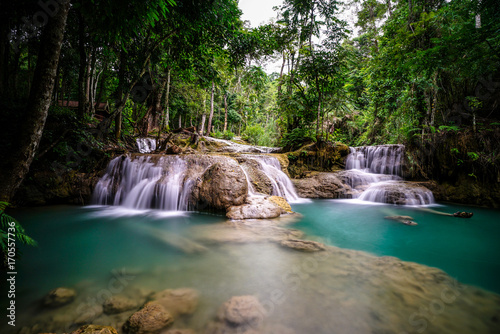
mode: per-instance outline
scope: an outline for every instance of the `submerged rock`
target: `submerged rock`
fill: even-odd
[[[217,334],[244,333],[248,334],[253,333],[258,333],[262,328],[264,318],[266,311],[259,301],[255,296],[248,295],[246,296],[236,296],[225,302],[218,311],[217,317],[217,321],[210,324],[205,334]]]
[[[248,191],[248,185],[243,171],[235,160],[228,158],[215,163],[211,166],[203,173],[199,187],[199,196],[198,200],[201,204],[198,205],[201,207],[223,210],[230,207],[244,204]]]
[[[44,306],[49,307],[59,307],[71,303],[75,299],[76,295],[75,290],[63,287],[59,287],[49,292],[44,298],[42,302]]]
[[[124,333],[133,334],[153,334],[158,333],[169,326],[174,322],[174,318],[172,316],[163,306],[155,302],[149,302],[143,306],[143,308],[131,315],[124,325],[123,328]]]
[[[415,222],[414,222],[412,217],[408,216],[386,216],[385,219],[397,221],[406,225],[419,225]]]
[[[170,313],[175,317],[180,315],[191,314],[195,311],[198,305],[199,295],[197,291],[193,289],[189,288],[181,288],[179,289],[167,289],[160,292],[156,293],[151,296],[151,300],[161,305]]]
[[[231,219],[262,219],[275,218],[280,216],[282,212],[281,207],[276,204],[272,201],[263,197],[248,197],[246,204],[241,205],[229,207],[226,216]]]
[[[116,329],[110,326],[89,325],[85,325],[78,329],[78,330],[71,332],[71,334],[118,334]]]
[[[137,303],[133,300],[121,295],[117,295],[109,298],[103,303],[103,312],[107,314],[116,314],[131,310],[138,307]]]
[[[322,251],[326,249],[326,247],[324,244],[314,241],[305,240],[293,239],[287,239],[289,240],[284,240],[280,242],[282,246],[301,251],[310,252]]]

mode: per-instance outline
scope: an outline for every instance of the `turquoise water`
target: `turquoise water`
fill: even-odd
[[[432,302],[445,290],[427,280],[437,274],[422,267],[422,282],[416,281],[413,271],[398,272],[399,265],[388,264],[387,270],[395,270],[387,277],[373,257],[340,252],[317,259],[314,255],[284,249],[275,243],[234,243],[212,242],[230,228],[225,217],[198,213],[171,214],[154,211],[131,211],[120,208],[59,206],[22,210],[11,212],[40,244],[37,248],[21,247],[23,255],[18,267],[16,299],[19,323],[33,321],[35,316],[53,320],[54,314],[40,309],[39,301],[51,289],[61,286],[76,288],[80,299],[60,312],[69,316],[85,300],[99,296],[99,291],[107,287],[114,272],[124,269],[132,278],[129,286],[154,291],[170,288],[193,287],[202,295],[198,311],[183,324],[200,332],[214,318],[217,308],[232,296],[252,294],[269,303],[276,291],[283,293],[287,301],[273,308],[273,319],[300,333],[331,333],[334,328],[340,332],[370,332],[373,328],[388,332],[413,331],[419,328],[407,321],[410,314]],[[464,219],[442,216],[416,209],[384,205],[364,205],[338,200],[317,200],[306,203],[293,205],[293,209],[303,215],[302,219],[288,227],[304,231],[309,238],[320,238],[330,244],[342,248],[366,251],[379,256],[388,255],[442,269],[459,281],[500,293],[500,211],[446,205],[434,208],[443,212],[474,211],[474,218]],[[434,330],[428,333],[442,333],[444,328],[456,322],[483,324],[493,307],[481,300],[484,309],[479,309],[474,298],[484,298],[493,304],[497,297],[469,289],[463,303],[450,304],[439,319],[433,322]],[[164,242],[161,237],[164,233],[177,239],[187,238],[208,247],[206,252],[190,254]],[[383,218],[389,215],[410,215],[418,226],[408,226]],[[386,309],[393,318],[382,321],[373,315],[380,309]],[[473,320],[465,319],[462,314],[477,312]],[[96,323],[109,324],[110,318],[97,318]],[[422,284],[417,296],[414,289],[416,284]],[[394,291],[386,296],[380,295],[381,291]],[[397,297],[409,291],[407,298]]]
[[[500,293],[500,211],[460,206],[442,205],[431,209],[449,214],[459,211],[473,212],[474,216],[469,219],[451,217],[434,214],[416,208],[387,205],[366,205],[347,200],[317,200],[312,203],[295,205],[294,210],[303,214],[305,218],[293,227],[304,230],[307,234],[324,237],[330,244],[343,248],[367,251],[379,256],[394,256],[401,259],[440,268],[459,281]],[[400,215],[411,216],[418,225],[409,226],[384,218],[384,216]]]

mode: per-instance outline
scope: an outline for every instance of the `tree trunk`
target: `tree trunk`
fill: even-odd
[[[118,76],[119,83],[118,84],[117,97],[118,101],[117,106],[117,113],[115,119],[115,138],[118,139],[121,137],[122,113],[123,108],[126,102],[127,101],[123,101],[123,97],[125,81],[126,62],[126,58],[125,51],[122,50],[120,54],[120,64]]]
[[[165,109],[162,124],[159,131],[163,131],[168,128],[169,120],[169,100],[170,96],[171,76],[171,68],[168,68],[167,75],[167,83],[165,95]]]
[[[78,91],[78,117],[82,120],[87,112],[88,99],[87,90],[87,72],[88,68],[87,61],[87,54],[85,48],[85,27],[83,17],[80,11],[78,13],[79,29],[79,62]]]
[[[0,179],[0,200],[9,202],[27,173],[35,155],[42,135],[50,104],[56,75],[66,22],[70,5],[70,0],[61,0],[58,11],[49,21],[42,33],[41,37],[39,53],[29,99],[21,132],[18,141],[17,149],[8,158],[3,161],[3,165],[0,169],[2,176]]]
[[[223,132],[226,132],[227,128],[228,112],[227,94],[226,92],[224,95],[224,106],[225,110],[224,123],[224,127]]]
[[[179,114],[179,128],[182,128],[182,116],[183,115]]]
[[[212,81],[211,98],[210,114],[209,116],[207,130],[206,135],[209,136],[210,134],[212,124],[212,120],[214,112],[214,101],[215,87],[215,83],[216,82]]]

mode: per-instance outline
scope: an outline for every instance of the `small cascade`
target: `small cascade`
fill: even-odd
[[[404,145],[381,145],[377,146],[355,147],[351,149],[346,161],[346,170],[338,175],[346,185],[347,190],[345,194],[346,198],[356,198],[363,201],[407,205],[425,205],[434,203],[434,198],[432,192],[428,189],[420,185],[409,182],[404,182],[402,176],[402,163],[404,155]]]
[[[257,161],[261,170],[266,174],[271,182],[272,186],[272,195],[279,196],[284,198],[291,203],[301,201],[301,199],[296,192],[293,184],[289,177],[282,171],[280,163],[277,158],[270,156],[261,156],[252,156],[247,156]]]
[[[150,138],[137,138],[136,141],[137,146],[140,153],[150,153],[155,151],[157,147],[157,144],[156,139]]]
[[[270,147],[251,145],[240,144],[229,140],[220,139],[211,137],[203,137],[208,141],[217,142],[223,144],[225,144],[216,151],[220,152],[243,153],[273,153],[278,152],[282,149],[278,147]]]
[[[154,163],[151,156],[140,156],[132,160],[130,157],[119,157],[112,160],[107,167],[106,173],[96,185],[93,196],[93,203],[101,205],[113,205],[136,209],[143,209],[156,208],[168,211],[184,211],[188,209],[187,199],[194,184],[192,180],[185,180],[188,165],[182,159],[172,156],[161,157]]]

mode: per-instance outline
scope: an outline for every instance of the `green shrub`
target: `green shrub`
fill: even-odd
[[[231,140],[234,138],[235,134],[232,132],[228,130],[223,133],[223,139],[230,140]]]
[[[302,128],[296,128],[289,132],[284,135],[281,141],[282,146],[292,149],[292,150],[298,148],[307,142],[310,142],[315,140],[313,136],[308,129]]]

